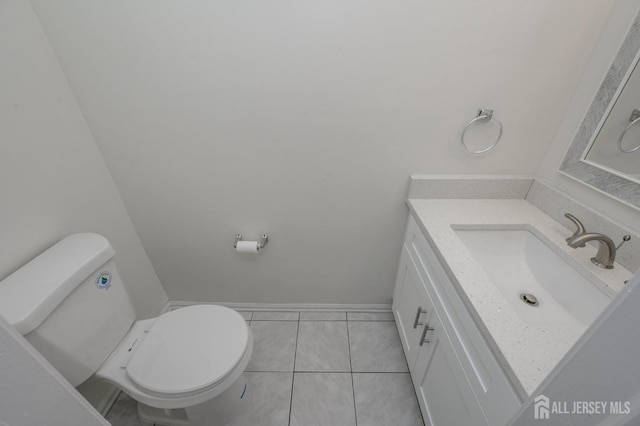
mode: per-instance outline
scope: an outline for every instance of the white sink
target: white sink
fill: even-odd
[[[455,229],[455,232],[517,313],[526,323],[538,326],[589,326],[608,304],[612,300],[569,264],[555,251],[528,229],[499,229],[481,230]],[[521,299],[522,294],[531,294],[536,297],[539,305],[533,306]]]

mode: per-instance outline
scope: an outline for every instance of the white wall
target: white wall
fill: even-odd
[[[27,0],[5,0],[0,3],[0,91],[0,201],[0,279],[2,279],[63,237],[71,233],[93,231],[105,235],[115,248],[120,272],[126,280],[139,315],[143,317],[157,314],[167,299],[166,295],[137,236],[112,179],[51,49]]]
[[[624,39],[640,7],[636,0],[621,0],[616,2],[609,20],[593,55],[580,78],[580,83],[572,100],[564,114],[561,123],[545,156],[537,173],[537,177],[552,186],[568,194],[579,202],[596,210],[617,222],[636,234],[640,232],[640,210],[608,196],[589,186],[583,184],[558,172],[561,163],[571,142],[604,78]]]
[[[173,300],[252,302],[389,303],[407,209],[404,205],[409,174],[535,174],[609,13],[613,0],[517,1],[330,0],[326,1],[167,1],[31,0],[115,180],[148,255]],[[459,133],[479,107],[493,108],[505,127],[504,139],[492,154],[478,158],[467,155],[459,145]],[[237,231],[249,238],[268,232],[272,241],[258,258],[241,257],[232,251],[232,240]]]

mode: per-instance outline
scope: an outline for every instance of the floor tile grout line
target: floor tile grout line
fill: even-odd
[[[295,373],[295,369],[297,357],[297,345],[299,336],[300,322],[300,314],[298,311],[298,317],[296,335],[296,339],[294,347],[294,361],[292,375],[291,391],[289,409],[289,414],[288,425],[292,424],[291,423],[292,409],[292,404],[294,391]]]
[[[292,373],[291,391],[289,407],[289,415],[287,425],[289,426],[291,425],[292,409],[292,403],[294,390],[295,380],[295,373]]]
[[[352,374],[353,372],[352,357],[350,340],[351,340],[350,336],[349,327],[348,320],[346,326],[347,334],[347,341],[349,357],[349,370]]]
[[[355,426],[358,424],[357,411],[356,404],[355,389],[353,373],[353,369],[351,352],[350,337],[349,329],[348,316],[347,317],[347,340],[349,356],[350,370],[350,375],[352,386],[353,403],[355,423]]]
[[[246,372],[251,373],[292,373],[315,374],[332,373],[337,374],[349,374],[351,371],[343,370],[299,370],[295,371],[289,370],[245,370]],[[361,372],[356,372],[359,373]]]
[[[294,347],[294,358],[293,369],[294,373],[296,371],[297,351],[297,345],[299,338],[300,325],[300,321],[299,318],[296,322],[296,337]]]
[[[362,371],[333,370],[298,370],[294,371],[290,370],[245,370],[246,372],[251,373],[293,373],[316,374],[332,373],[335,374],[347,374],[351,373],[358,374],[409,374],[409,371],[374,371],[376,370],[368,371],[370,370]]]
[[[421,422],[422,422],[420,426],[425,426],[424,417],[418,398],[418,393],[415,386],[413,379],[413,378],[410,373],[406,373],[409,374],[409,377],[413,392],[412,393],[415,398],[415,402],[419,413],[420,413],[420,418]]]

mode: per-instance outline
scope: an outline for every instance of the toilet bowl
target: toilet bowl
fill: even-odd
[[[196,424],[194,416],[203,417],[206,425],[217,426],[226,424],[247,404],[249,394],[243,374],[252,354],[252,334],[245,321],[236,311],[222,306],[212,305],[196,305],[175,310],[152,319],[136,321],[118,346],[96,373],[96,377],[113,383],[139,402],[139,415],[143,420],[157,424],[184,425]],[[185,422],[185,413],[179,410],[184,409],[190,422]]]
[[[250,392],[243,374],[252,354],[253,337],[245,321],[239,313],[227,307],[206,304],[186,307],[165,313],[155,318],[136,321],[133,307],[113,259],[115,252],[105,238],[97,234],[83,233],[67,237],[0,282],[0,313],[75,387],[91,376],[113,383],[137,401],[139,415],[144,420],[158,425],[181,426],[224,426],[246,407]]]

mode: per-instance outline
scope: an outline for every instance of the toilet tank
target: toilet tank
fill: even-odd
[[[66,237],[0,282],[0,314],[27,339],[73,386],[77,386],[97,371],[128,331],[135,319],[135,312],[114,262],[114,250],[103,236],[92,233],[81,233]]]

